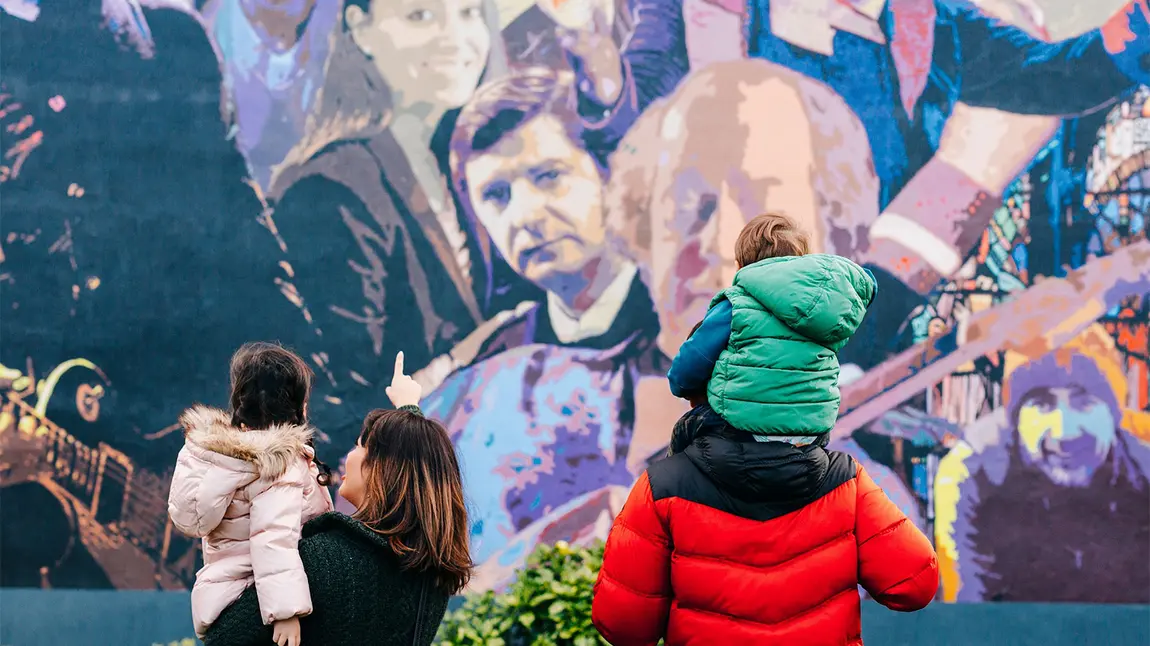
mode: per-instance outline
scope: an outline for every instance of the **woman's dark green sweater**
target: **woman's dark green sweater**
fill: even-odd
[[[413,643],[430,645],[446,611],[449,596],[435,587],[432,577],[401,571],[399,561],[385,540],[358,521],[336,511],[319,516],[304,525],[299,550],[308,577],[314,609],[314,613],[301,619],[302,644],[314,646],[411,646],[417,630],[419,638]],[[237,601],[227,608],[210,628],[204,640],[205,646],[266,646],[272,643],[272,627],[262,625],[255,588],[250,586]],[[421,585],[425,584],[423,618],[416,627]]]

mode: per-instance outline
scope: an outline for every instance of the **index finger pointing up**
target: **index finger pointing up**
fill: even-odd
[[[397,353],[395,362],[393,380],[398,378],[404,375],[404,353],[401,351]]]

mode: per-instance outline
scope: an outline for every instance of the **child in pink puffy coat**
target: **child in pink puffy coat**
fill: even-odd
[[[311,593],[298,550],[302,523],[334,508],[326,485],[331,473],[315,459],[311,428],[305,419],[313,372],[299,356],[276,345],[254,342],[239,349],[231,361],[231,413],[199,405],[184,412],[180,419],[185,431],[185,445],[179,454],[169,496],[169,513],[175,527],[187,535],[203,539],[204,566],[198,573],[192,593],[192,615],[197,636],[202,637],[221,612],[249,586],[255,584],[263,622],[272,626],[276,644],[299,646],[299,618],[312,612]]]

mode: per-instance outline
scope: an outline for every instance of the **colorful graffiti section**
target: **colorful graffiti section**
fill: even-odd
[[[501,585],[538,541],[602,539],[636,475],[666,452],[671,426],[687,405],[671,397],[665,379],[669,358],[734,272],[733,240],[746,220],[766,210],[786,211],[811,234],[815,250],[851,257],[877,274],[880,291],[859,337],[841,352],[843,408],[831,447],[851,453],[939,547],[946,600],[1150,602],[1150,240],[1150,91],[1150,25],[1144,3],[1098,2],[1088,13],[1058,1],[837,0],[814,13],[795,0],[298,0],[171,0],[68,3],[0,2],[3,219],[0,223],[0,483],[3,586],[141,589],[187,589],[199,564],[198,545],[174,532],[166,516],[167,481],[183,438],[175,418],[191,402],[226,405],[227,358],[244,340],[279,340],[309,358],[319,378],[311,407],[322,457],[335,464],[355,442],[364,413],[387,402],[383,392],[397,350],[426,389],[425,409],[450,427],[464,464],[479,589]]]

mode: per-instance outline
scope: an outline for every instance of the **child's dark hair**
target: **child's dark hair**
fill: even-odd
[[[735,248],[736,262],[740,268],[771,258],[790,256],[801,256],[809,253],[809,240],[807,234],[800,229],[792,219],[780,213],[764,213],[754,218],[746,224],[737,238]]]
[[[265,429],[280,424],[303,425],[307,423],[307,404],[310,394],[314,373],[301,357],[277,344],[264,342],[253,342],[242,345],[232,357],[230,368],[231,390],[229,400],[232,416],[232,426],[248,429]],[[325,486],[330,482],[330,468],[316,460],[320,472],[319,483]],[[308,443],[314,448],[313,440]]]

